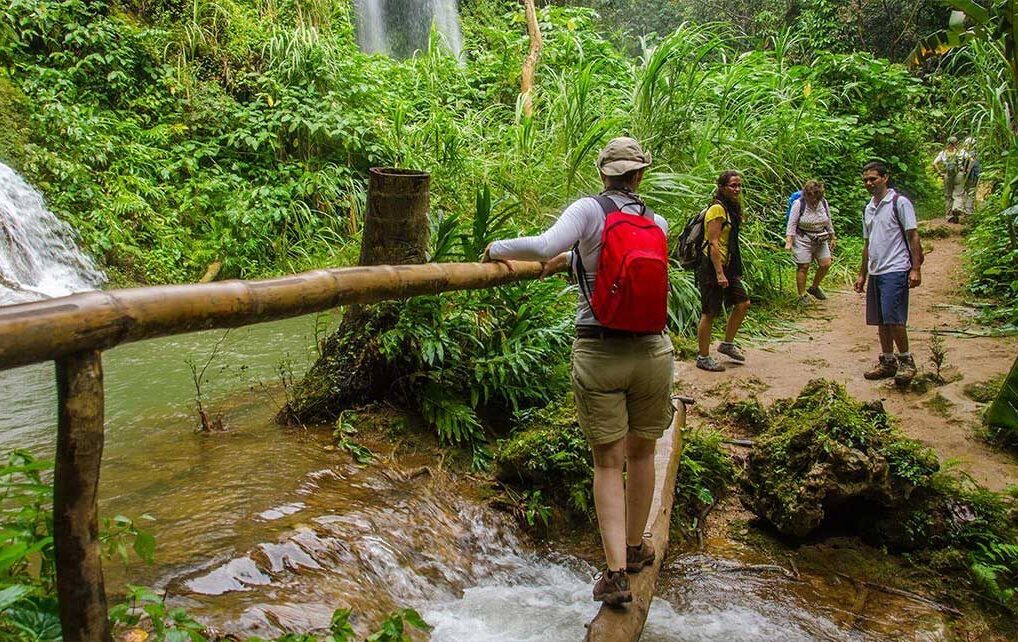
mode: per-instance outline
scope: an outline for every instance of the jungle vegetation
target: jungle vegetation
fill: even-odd
[[[461,0],[464,54],[457,60],[435,32],[424,50],[405,60],[359,52],[351,0],[9,0],[0,20],[0,157],[44,193],[49,208],[70,224],[115,285],[195,281],[211,263],[222,263],[221,276],[251,278],[356,262],[368,167],[411,167],[432,173],[432,259],[472,262],[492,238],[539,231],[573,198],[599,190],[593,162],[601,143],[624,132],[641,139],[656,158],[641,190],[675,230],[707,204],[718,172],[737,167],[746,178],[748,285],[755,302],[756,332],[767,332],[793,298],[792,266],[782,246],[785,197],[810,177],[823,178],[841,242],[834,278],[845,279],[858,266],[862,164],[875,158],[889,163],[897,187],[921,203],[939,197],[929,159],[947,135],[977,137],[988,199],[969,226],[969,289],[993,302],[986,316],[997,325],[1018,324],[1018,235],[1003,211],[1018,199],[1018,123],[1013,0],[948,1],[970,15],[955,38],[931,49],[924,38],[946,26],[948,10],[938,2],[843,0],[660,1],[608,0],[539,3],[538,17],[544,44],[536,74],[533,116],[525,115],[518,93],[528,42],[522,7],[507,0]],[[468,446],[475,467],[510,461],[511,451],[488,452],[493,430],[481,418],[493,406],[511,414],[508,430],[549,425],[565,388],[573,291],[554,280],[485,292],[421,298],[408,303],[401,324],[381,339],[391,359],[412,362],[402,397],[426,418],[446,443]],[[702,513],[733,473],[717,451],[717,436],[704,433],[689,452],[686,469],[704,471],[702,482],[682,490],[693,515]],[[24,557],[47,549],[45,511],[26,513],[26,549],[0,570],[0,609],[7,599],[49,600],[43,566],[33,581],[7,581]],[[689,273],[674,271],[669,329],[688,336],[695,325],[699,301]],[[585,457],[548,455],[568,475],[560,499],[571,511],[586,512],[590,503],[580,484],[589,470]],[[966,557],[963,562],[1002,565],[984,576],[999,584],[995,599],[1014,608],[1014,550],[1004,558]],[[519,503],[531,524],[547,518],[545,497],[530,495]],[[13,459],[4,475],[35,474],[37,463]],[[574,430],[560,452],[580,443]]]

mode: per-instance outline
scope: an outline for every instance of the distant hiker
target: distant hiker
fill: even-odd
[[[886,166],[879,162],[871,162],[863,168],[863,183],[873,197],[864,209],[863,232],[864,243],[860,273],[855,285],[856,292],[866,292],[866,324],[877,326],[881,352],[877,366],[864,374],[864,378],[873,380],[893,377],[898,386],[908,385],[916,374],[915,362],[909,350],[907,327],[909,289],[921,285],[921,268],[924,258],[918,233],[914,208],[909,199],[888,188],[889,175]],[[894,352],[895,344],[899,350],[896,358]]]
[[[569,205],[552,227],[539,236],[496,241],[487,248],[483,260],[535,260],[545,262],[544,275],[571,267],[579,282],[580,290],[572,355],[572,382],[580,426],[592,448],[594,465],[593,495],[607,566],[594,585],[593,598],[615,607],[633,600],[626,572],[635,573],[654,562],[655,552],[644,536],[653,494],[655,474],[654,455],[656,442],[672,422],[673,347],[665,331],[668,287],[667,221],[650,210],[636,191],[652,158],[635,139],[622,137],[611,140],[598,156],[597,163],[604,189],[600,196],[582,198]]]
[[[696,361],[696,368],[715,372],[724,371],[725,367],[710,356],[711,333],[714,319],[721,314],[723,305],[731,307],[723,341],[718,345],[718,352],[739,363],[745,362],[745,356],[734,341],[750,305],[750,300],[741,280],[743,269],[740,252],[739,233],[742,222],[741,193],[742,189],[742,176],[738,171],[730,170],[722,173],[717,180],[714,201],[704,214],[706,240],[696,278],[701,298],[701,316],[697,332],[699,352]]]
[[[976,140],[972,137],[968,137],[964,140],[962,148],[966,155],[966,162],[964,168],[965,178],[965,197],[963,205],[963,210],[966,215],[971,215],[974,210],[978,187],[979,180],[981,173],[981,165],[976,147]]]
[[[828,203],[825,198],[825,188],[823,182],[816,180],[810,180],[804,185],[801,197],[793,203],[786,227],[786,240],[785,249],[792,251],[794,261],[797,265],[796,282],[800,304],[808,304],[807,292],[819,301],[827,298],[820,286],[832,263],[832,253],[835,237]],[[807,289],[806,284],[809,266],[815,260],[818,266],[811,286]]]
[[[966,152],[958,146],[958,139],[954,135],[948,138],[946,147],[934,159],[933,165],[943,178],[945,205],[945,215],[949,222],[957,223],[959,215],[964,211],[966,174],[964,170],[968,157]]]

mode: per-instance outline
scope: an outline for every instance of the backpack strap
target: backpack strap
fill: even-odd
[[[892,198],[892,213],[902,235],[905,246],[909,256],[909,269],[911,270],[915,263],[913,260],[912,253],[906,231],[900,217],[899,205],[898,204],[899,195],[896,191],[895,194]]]
[[[620,210],[620,208],[611,197],[604,194],[601,194],[593,197],[601,207],[604,213],[605,217],[615,212]]]

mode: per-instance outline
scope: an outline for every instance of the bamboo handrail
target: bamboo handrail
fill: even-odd
[[[539,262],[510,262],[512,267],[498,263],[456,263],[323,269],[272,279],[247,281],[233,280],[204,284],[159,286],[84,293],[0,308],[0,370],[62,358],[88,350],[104,350],[119,344],[201,330],[236,327],[323,311],[342,305],[373,302],[457,290],[485,288],[538,277],[542,269]]]

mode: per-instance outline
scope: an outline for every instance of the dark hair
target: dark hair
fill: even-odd
[[[616,176],[603,175],[605,184],[608,189],[621,189],[627,191],[634,189],[637,175],[646,168],[642,168],[629,171],[623,174]]]
[[[719,175],[716,182],[717,188],[714,197],[715,201],[721,203],[729,213],[737,216],[741,216],[741,204],[737,201],[731,202],[723,195],[722,188],[727,187],[731,179],[737,177],[742,177],[741,173],[735,170],[726,170]]]
[[[888,175],[888,170],[886,166],[883,162],[879,161],[871,161],[864,166],[862,170],[862,174],[868,171],[876,171],[879,175],[883,177]]]

